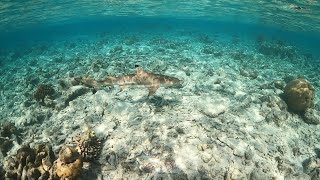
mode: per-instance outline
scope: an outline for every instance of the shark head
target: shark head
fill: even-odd
[[[163,76],[163,81],[162,83],[164,87],[175,88],[182,88],[183,86],[183,81],[177,78],[173,77],[165,76],[164,78]]]

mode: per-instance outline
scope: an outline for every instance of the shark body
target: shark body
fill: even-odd
[[[177,88],[181,88],[182,86],[182,81],[177,78],[169,76],[144,71],[142,68],[138,67],[135,74],[130,74],[122,76],[116,77],[109,76],[103,80],[96,80],[92,78],[88,77],[80,78],[76,78],[76,80],[85,85],[89,87],[94,87],[92,88],[98,89],[102,86],[111,86],[118,85],[122,88],[128,86],[140,85],[145,86],[148,88],[149,92],[148,96],[150,96],[154,95],[157,90],[160,86],[166,87]]]

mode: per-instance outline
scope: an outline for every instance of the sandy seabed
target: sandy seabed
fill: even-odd
[[[311,179],[317,179],[320,175],[320,137],[319,124],[320,120],[319,103],[319,62],[313,57],[303,54],[293,47],[282,43],[258,39],[254,41],[223,35],[181,31],[168,33],[122,34],[118,35],[100,34],[90,41],[86,36],[58,42],[46,43],[28,48],[7,52],[2,54],[0,87],[1,97],[1,122],[10,121],[22,132],[9,138],[14,143],[6,154],[1,154],[1,162],[5,163],[9,156],[13,156],[24,143],[33,147],[41,142],[51,144],[56,157],[61,146],[72,142],[72,138],[92,127],[98,137],[104,139],[98,159],[85,163],[82,179]],[[101,88],[97,91],[83,85],[71,83],[74,77],[89,75],[97,79],[102,79],[108,75],[119,76],[134,73],[136,64],[148,71],[183,79],[183,87],[179,89],[160,87],[154,96],[148,97],[147,87],[141,86],[132,86],[122,90],[118,86]],[[302,76],[309,80],[316,90],[315,106],[309,113],[314,124],[307,123],[303,115],[290,112],[281,96],[284,90],[274,84],[284,84],[293,79]],[[37,102],[33,95],[39,84],[51,84],[55,91],[53,96],[45,98],[44,103]]]

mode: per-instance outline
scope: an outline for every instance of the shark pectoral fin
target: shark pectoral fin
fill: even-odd
[[[148,87],[148,91],[149,90],[148,96],[150,96],[154,95],[157,90],[160,86],[158,83],[157,85],[153,85]]]

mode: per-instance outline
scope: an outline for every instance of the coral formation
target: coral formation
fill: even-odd
[[[289,108],[297,112],[302,112],[311,107],[314,105],[315,90],[313,86],[306,80],[301,78],[290,81],[287,85],[284,90],[284,98]]]
[[[2,154],[3,155],[5,156],[9,150],[13,147],[13,141],[8,138],[0,137],[0,150]]]
[[[303,115],[303,118],[304,122],[308,123],[306,124],[311,124],[315,125],[320,124],[320,112],[314,109],[307,109]]]
[[[10,138],[12,134],[13,134],[17,133],[17,129],[14,124],[14,123],[9,122],[5,122],[1,124],[0,135],[2,137],[6,137]]]
[[[101,139],[97,138],[94,131],[90,128],[86,130],[84,134],[79,134],[73,138],[73,142],[76,146],[77,151],[81,154],[85,161],[89,161],[97,158],[99,155],[101,151],[101,147],[102,143]]]
[[[312,180],[315,179],[319,179],[320,177],[320,158],[316,156],[312,156],[314,157],[311,157],[305,160],[302,165],[303,165],[304,172],[309,175],[309,176]]]
[[[59,152],[59,157],[55,162],[56,174],[62,179],[75,179],[81,175],[83,163],[81,155],[79,154],[75,148],[68,146],[63,146]]]
[[[0,179],[5,179],[5,171],[3,169],[2,165],[0,165]]]
[[[283,90],[285,87],[285,82],[280,80],[275,80],[273,83],[274,87],[278,89]]]
[[[40,144],[33,149],[26,145],[20,148],[17,153],[14,157],[9,157],[4,164],[6,172],[5,177],[7,179],[20,179],[24,180],[29,179],[54,179],[54,174],[50,170],[52,166],[54,159],[54,154],[50,145],[44,144]]]
[[[5,122],[1,124],[0,129],[0,150],[3,155],[7,155],[5,154],[11,149],[13,145],[13,141],[16,140],[17,140],[17,136],[13,137],[11,136],[14,135],[18,135],[18,131],[14,124],[10,122]]]
[[[52,96],[55,92],[54,87],[53,89],[52,85],[48,84],[43,84],[39,85],[34,93],[34,97],[37,101],[41,101],[41,103],[44,103],[44,100],[46,96]]]

